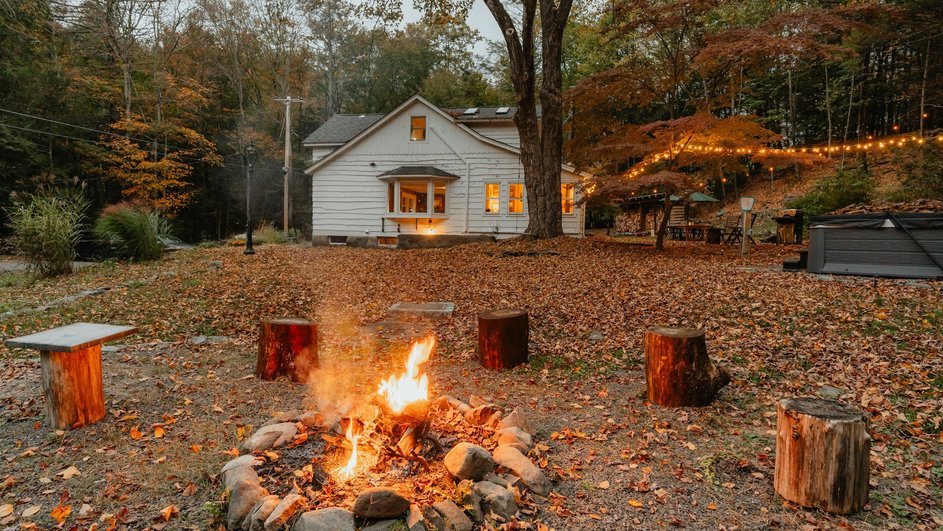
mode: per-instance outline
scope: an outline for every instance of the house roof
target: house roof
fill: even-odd
[[[386,115],[378,112],[369,114],[334,114],[323,124],[302,141],[304,145],[321,144],[344,144],[362,132]]]
[[[442,109],[452,116],[459,122],[506,121],[513,120],[518,107],[510,106],[504,106],[502,107],[480,107],[458,108],[448,108]],[[536,110],[538,119],[541,116],[541,108],[539,105]],[[505,111],[499,113],[498,110]]]
[[[449,119],[452,119],[457,127],[470,135],[485,143],[514,154],[520,157],[520,149],[483,135],[465,124],[461,123],[445,110],[433,104],[419,95],[414,95],[388,114],[382,115],[364,115],[365,117],[378,116],[371,124],[359,131],[337,148],[305,169],[305,173],[311,175],[319,168],[325,165],[380,128],[386,123],[402,112],[415,102],[420,102],[434,112],[437,112]],[[579,172],[572,166],[564,164],[560,167],[567,171],[579,174],[584,177],[590,177],[589,173]],[[310,145],[313,143],[306,140],[305,144]],[[318,133],[318,129],[309,138]]]
[[[402,166],[383,173],[378,176],[380,180],[395,177],[409,176],[424,177],[437,177],[449,179],[459,179],[459,176],[440,169],[433,166]]]

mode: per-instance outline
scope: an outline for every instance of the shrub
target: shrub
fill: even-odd
[[[170,237],[169,223],[155,211],[125,203],[120,203],[105,208],[96,223],[94,230],[96,237],[105,243],[115,246],[120,256],[140,260],[155,260],[161,257],[164,245],[164,240]]]
[[[253,237],[254,243],[263,244],[283,244],[288,242],[288,240],[284,234],[284,232],[279,230],[269,221],[264,221],[254,230]]]
[[[617,206],[611,205],[594,205],[586,207],[586,228],[591,229],[596,229],[609,228],[614,226],[616,218],[621,211]]]
[[[807,225],[813,216],[821,215],[852,204],[867,203],[870,199],[873,188],[873,184],[870,174],[854,170],[837,173],[822,180],[808,193],[789,202],[788,207],[793,208],[801,208],[804,212],[804,220]]]
[[[42,276],[52,276],[72,272],[72,263],[76,256],[76,247],[81,235],[81,224],[84,218],[87,203],[81,194],[73,192],[62,192],[58,193],[40,193],[16,202],[8,211],[10,223],[13,233],[12,242],[17,252],[27,259],[31,271]]]

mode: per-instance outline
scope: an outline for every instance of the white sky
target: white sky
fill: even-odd
[[[499,42],[503,44],[503,37],[500,30],[491,13],[481,0],[475,0],[473,5],[469,13],[468,24],[471,28],[478,30],[482,37],[486,39]],[[421,17],[421,12],[414,9],[412,0],[403,0],[403,8],[404,22],[413,22],[418,21]],[[485,42],[479,42],[475,48],[476,52],[481,55],[486,56],[488,51]]]

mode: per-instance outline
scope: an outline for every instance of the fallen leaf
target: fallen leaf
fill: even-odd
[[[609,489],[610,485],[609,481],[601,481],[597,486],[597,488],[604,490],[605,490]]]
[[[170,505],[161,510],[161,516],[164,521],[169,521],[173,517],[179,514],[179,508],[175,505]]]
[[[129,434],[130,436],[133,440],[137,440],[141,439],[142,435],[140,431],[138,426],[135,426],[130,429]]]
[[[644,503],[638,500],[634,499],[630,499],[627,504],[633,507],[639,508],[644,506]]]
[[[158,425],[159,426],[154,427],[154,438],[157,439],[164,437],[165,431],[163,427]]]
[[[201,449],[202,451],[202,446],[197,444],[193,444],[190,448],[191,452],[196,453],[200,453]]]
[[[60,503],[51,511],[50,515],[61,525],[68,517],[72,510],[71,505],[63,505]]]
[[[13,505],[11,504],[6,504],[1,506],[0,507],[0,518],[2,518],[7,516],[13,513],[14,509]]]
[[[63,470],[55,475],[61,476],[63,480],[68,480],[75,476],[82,475],[78,468],[73,465]]]
[[[716,503],[712,502],[711,502],[706,505],[707,509],[712,510],[716,510],[717,508],[717,507]]]
[[[41,508],[39,505],[34,505],[24,510],[21,516],[25,518],[28,518],[33,516],[40,512]]]

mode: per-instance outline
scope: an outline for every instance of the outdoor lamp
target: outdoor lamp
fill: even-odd
[[[244,251],[245,256],[255,254],[253,247],[252,234],[251,205],[251,177],[253,172],[254,166],[258,159],[258,151],[251,139],[244,149],[243,155],[246,168],[246,215],[247,219],[246,238],[246,247]]]
[[[749,254],[749,244],[751,236],[747,221],[749,212],[754,208],[756,198],[748,196],[742,196],[740,199],[740,206],[742,211],[741,248],[741,253],[744,257]]]

